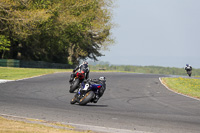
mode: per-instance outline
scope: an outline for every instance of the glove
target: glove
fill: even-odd
[[[76,70],[73,70],[73,72],[74,74]]]

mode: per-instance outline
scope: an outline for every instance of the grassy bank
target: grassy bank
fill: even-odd
[[[162,78],[163,83],[166,85],[172,90],[179,93],[193,97],[198,98],[200,99],[200,79],[196,79],[186,78],[178,77],[180,78]]]
[[[95,133],[91,131],[76,131],[73,127],[59,123],[48,122],[36,120],[30,119],[32,120],[19,120],[7,119],[3,117],[0,117],[0,133]],[[41,124],[36,124],[39,123]]]
[[[44,69],[28,68],[20,68],[4,67],[0,67],[0,79],[15,80],[20,79],[27,78],[35,76],[43,75],[48,74],[59,72],[70,72],[73,70],[69,69]]]
[[[13,80],[21,79],[26,78],[28,78],[41,75],[50,74],[58,72],[72,72],[72,69],[46,69],[30,68],[20,68],[4,67],[0,67],[0,79]],[[116,72],[118,71],[112,70],[93,70],[90,72]]]
[[[178,68],[161,67],[151,66],[114,66],[98,65],[94,66],[90,65],[90,68],[91,72],[118,72],[137,73],[148,73],[157,74],[176,75],[183,75],[187,76],[187,75],[184,69]],[[4,79],[11,80],[21,79],[35,76],[49,74],[57,72],[72,72],[72,69],[46,69],[28,68],[20,68],[4,67],[0,67],[0,79]],[[192,77],[193,76],[200,76],[200,69],[193,69]],[[105,69],[103,70],[98,70],[100,69]]]

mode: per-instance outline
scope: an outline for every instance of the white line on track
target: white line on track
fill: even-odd
[[[19,81],[33,78],[44,76],[46,74],[43,75],[35,76],[27,78],[20,79],[16,80],[10,80],[0,79],[0,83],[4,83],[14,81]]]
[[[35,76],[27,78],[20,79],[16,80],[10,80],[0,79],[0,83],[4,83],[12,81],[19,81],[33,78],[40,77],[45,75],[49,75],[47,74],[42,74],[44,75]],[[63,73],[61,72],[54,72],[57,73]]]
[[[79,124],[69,123],[64,123],[66,124],[70,124],[68,125],[74,126],[80,129],[85,130],[90,130],[94,131],[99,132],[99,131],[105,133],[151,133],[153,132],[139,131],[135,130],[121,129],[113,128],[105,127],[90,125]]]
[[[0,79],[0,83],[4,83],[13,81],[15,80],[8,80]]]

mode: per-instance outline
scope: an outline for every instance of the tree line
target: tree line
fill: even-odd
[[[112,14],[113,0],[1,0],[0,3],[0,57],[7,59],[18,59],[25,60],[44,61],[58,63],[65,63],[69,64],[74,65],[78,64],[80,60],[89,58],[95,60],[102,55],[100,50],[105,49],[114,42],[110,31],[113,26],[111,22]]]
[[[187,74],[184,68],[169,67],[155,66],[142,66],[126,65],[112,65],[107,62],[100,62],[95,64],[90,62],[90,69],[93,70],[103,70],[114,71],[127,72],[142,73],[157,74],[174,75],[182,75],[187,76]],[[200,76],[200,69],[197,69],[193,68],[192,72],[192,76]]]

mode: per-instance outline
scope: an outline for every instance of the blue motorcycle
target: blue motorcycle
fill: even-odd
[[[82,82],[81,84],[81,88],[79,88],[74,97],[70,102],[72,104],[78,103],[80,105],[85,105],[90,102],[97,103],[97,102],[99,99],[103,94],[106,88],[106,86],[105,81],[106,83],[105,77],[101,77],[98,79],[90,79]]]

